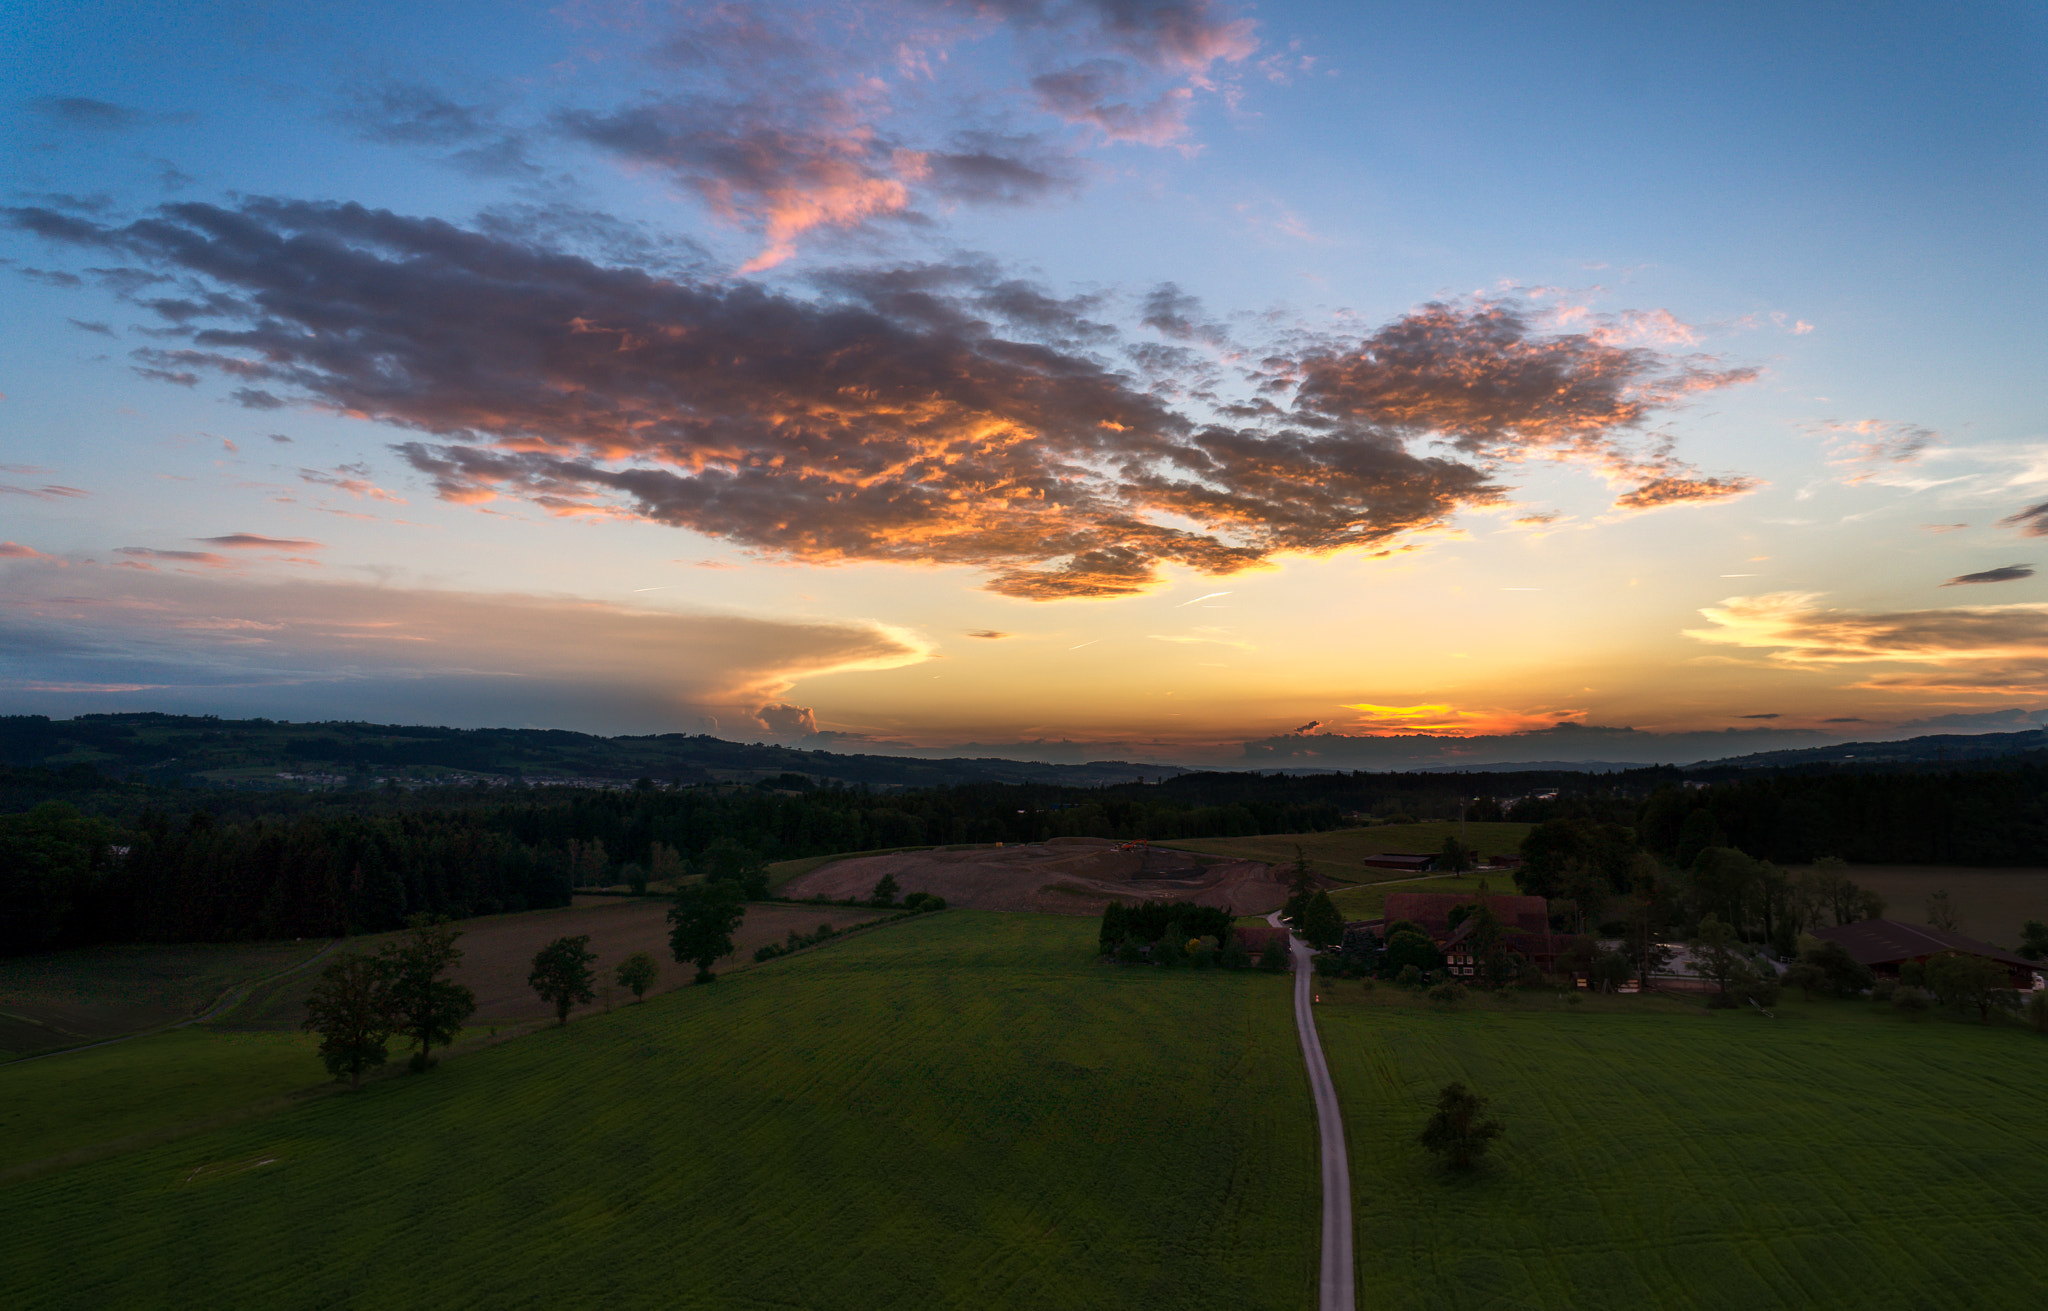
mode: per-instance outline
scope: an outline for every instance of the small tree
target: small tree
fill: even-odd
[[[1927,963],[1925,973],[1927,986],[1941,1004],[1956,1011],[1979,1010],[1980,1018],[1987,1020],[1997,992],[2006,989],[2008,982],[2006,970],[1996,962],[1979,956],[1955,954],[1931,958]]]
[[[1497,1121],[1481,1118],[1489,1100],[1468,1090],[1461,1081],[1453,1081],[1440,1091],[1436,1111],[1418,1138],[1422,1145],[1441,1156],[1455,1169],[1469,1169],[1490,1149],[1492,1141],[1504,1135],[1505,1130]]]
[[[1435,867],[1438,872],[1451,873],[1463,872],[1472,868],[1473,863],[1471,850],[1461,843],[1455,835],[1447,835],[1438,854]]]
[[[305,1002],[307,1014],[301,1028],[321,1034],[319,1053],[331,1076],[349,1078],[351,1089],[359,1087],[361,1074],[388,1061],[388,1042],[394,1022],[390,1007],[387,970],[382,960],[351,952],[332,961]]]
[[[1717,984],[1716,1002],[1722,1006],[1734,1004],[1728,998],[1729,985],[1744,967],[1746,957],[1736,942],[1734,928],[1712,915],[1703,917],[1693,938],[1688,945],[1695,972]]]
[[[572,1005],[591,1002],[594,998],[594,974],[590,964],[597,959],[597,953],[588,950],[590,934],[556,938],[534,956],[528,983],[542,998],[556,1009],[559,1024],[565,1024]]]
[[[892,874],[884,874],[875,886],[870,899],[872,906],[879,908],[886,908],[894,905],[900,886]]]
[[[2048,1035],[2048,990],[2034,990],[2029,995],[2025,1010],[2027,1021],[2038,1032]]]
[[[474,991],[442,976],[465,955],[454,943],[461,933],[448,925],[444,917],[419,914],[408,919],[410,936],[380,947],[380,961],[387,972],[390,1004],[395,1018],[394,1031],[412,1039],[417,1049],[411,1060],[412,1069],[423,1071],[432,1064],[430,1053],[434,1044],[449,1045],[476,1008]]]
[[[2026,921],[2022,927],[2022,938],[2017,954],[2029,960],[2041,961],[2048,958],[2048,924],[2036,921]]]
[[[660,969],[657,959],[649,952],[635,952],[615,967],[615,977],[619,985],[631,990],[637,1001],[644,1000],[644,993],[658,981]]]
[[[671,927],[670,939],[672,952],[677,962],[697,965],[695,983],[708,983],[716,978],[709,966],[733,950],[732,935],[744,918],[746,909],[741,889],[728,881],[712,881],[680,887],[667,917]]]
[[[1929,894],[1926,900],[1926,921],[1929,926],[1941,931],[1954,932],[1957,927],[1954,907],[1950,893],[1944,889]]]
[[[1275,935],[1268,939],[1258,958],[1257,965],[1260,970],[1268,972],[1283,972],[1288,968],[1290,952],[1283,936]]]
[[[1589,984],[1597,990],[1612,993],[1628,981],[1633,972],[1628,958],[1619,952],[1603,951],[1593,957],[1587,971]]]

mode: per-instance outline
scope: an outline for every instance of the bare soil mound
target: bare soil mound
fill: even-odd
[[[962,850],[907,852],[851,858],[835,862],[794,879],[781,891],[789,897],[865,898],[885,875],[893,875],[902,893],[925,892],[943,896],[949,904],[980,909],[1094,915],[1111,900],[1187,901],[1225,908],[1238,915],[1263,914],[1284,904],[1287,885],[1269,865],[1258,861],[1205,858],[1184,852],[1091,838],[1056,838],[1044,843]]]

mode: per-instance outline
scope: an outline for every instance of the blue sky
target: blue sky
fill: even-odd
[[[0,477],[0,710],[57,714],[129,708],[661,731],[916,747],[1061,741],[1152,759],[1214,759],[1309,723],[1333,763],[1375,735],[1486,738],[1568,724],[1803,743],[1936,722],[1994,729],[2048,704],[2048,601],[2034,575],[2048,476],[2040,403],[2045,20],[2025,6],[1398,6],[911,0],[893,5],[18,6],[7,19]]]

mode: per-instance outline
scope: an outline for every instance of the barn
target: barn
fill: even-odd
[[[1978,956],[1996,962],[2008,970],[2011,988],[2030,989],[2035,985],[2035,971],[2048,969],[2048,963],[2030,961],[2013,953],[1954,932],[1887,919],[1871,919],[1846,925],[1812,930],[1814,937],[1839,943],[1849,955],[1881,977],[1897,978],[1900,966],[1907,961],[1924,962],[1934,956],[1953,954]]]

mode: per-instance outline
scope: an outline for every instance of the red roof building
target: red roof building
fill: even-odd
[[[2048,970],[2048,963],[2031,961],[2010,952],[1954,932],[1887,919],[1872,919],[1835,927],[1814,929],[1813,934],[1821,940],[1839,942],[1851,957],[1881,976],[1897,977],[1900,965],[1909,960],[1923,962],[1935,956],[1949,954],[1973,955],[1992,960],[2008,968],[2013,988],[2026,989],[2033,987],[2035,971]]]
[[[1471,976],[1478,972],[1478,962],[1466,942],[1474,922],[1468,917],[1453,929],[1448,922],[1454,907],[1482,904],[1502,923],[1504,946],[1532,961],[1539,969],[1550,970],[1570,940],[1568,935],[1554,934],[1549,927],[1547,900],[1541,897],[1507,894],[1435,893],[1391,893],[1385,900],[1385,924],[1408,920],[1423,928],[1446,956],[1447,967],[1454,975]]]

